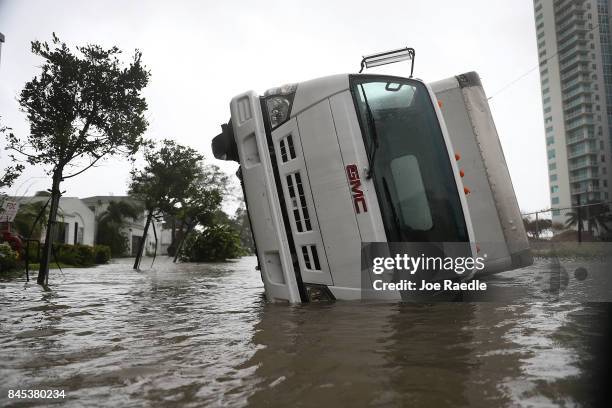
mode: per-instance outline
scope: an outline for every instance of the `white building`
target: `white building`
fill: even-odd
[[[550,189],[551,207],[559,209],[594,201],[609,202],[612,198],[612,37],[610,29],[612,22],[612,0],[534,0],[535,20],[539,58]],[[553,212],[553,222],[564,223],[567,218],[564,210],[557,210]]]
[[[94,245],[95,223],[94,213],[79,198],[73,197],[61,197],[59,202],[57,222],[58,226],[56,230],[55,242],[71,244],[75,244]],[[49,200],[49,196],[35,196],[31,197],[11,198],[18,202],[21,207],[30,203],[40,202],[45,203]],[[40,238],[41,242],[45,239],[44,231]]]
[[[136,256],[140,241],[143,236],[146,219],[146,212],[143,210],[141,214],[136,220],[130,219],[124,219],[124,224],[122,231],[128,239],[128,254],[132,256]],[[93,196],[84,198],[81,201],[92,211],[95,216],[96,222],[106,210],[111,201],[119,202],[120,201],[125,201],[134,206],[139,207],[143,207],[138,201],[128,196]],[[152,224],[149,228],[145,243],[145,254],[152,254],[155,250],[155,231],[157,234],[157,255],[165,254],[162,242],[161,222],[152,221]]]
[[[106,210],[111,201],[127,201],[131,204],[138,206],[138,202],[127,196],[94,196],[81,199],[74,197],[61,197],[59,201],[56,236],[54,241],[59,243],[92,245],[96,245],[97,226],[99,218]],[[128,239],[128,251],[126,255],[135,256],[140,242],[143,236],[146,219],[146,214],[143,209],[141,214],[136,220],[128,219],[123,220],[124,224],[122,231]],[[171,239],[171,231],[162,229],[162,223],[153,221],[146,236],[145,247],[145,254],[153,254],[155,250],[155,237],[154,226],[157,234],[157,255],[165,255]],[[21,207],[31,203],[41,202],[43,204],[49,200],[49,195],[38,195],[30,197],[14,197],[10,199],[17,201]],[[40,238],[43,243],[45,238],[44,228]]]

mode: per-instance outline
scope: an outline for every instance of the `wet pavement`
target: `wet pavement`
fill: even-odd
[[[597,323],[608,318],[608,309],[604,303],[584,303],[558,298],[518,298],[511,302],[485,303],[390,304],[355,302],[293,306],[270,304],[265,301],[255,258],[251,257],[224,264],[173,264],[166,258],[157,259],[153,269],[134,272],[128,259],[90,269],[51,270],[52,291],[46,292],[34,283],[26,284],[21,277],[0,279],[0,406],[158,406],[421,406],[432,407],[557,406],[590,406],[599,391],[592,368],[599,356],[592,346],[602,334]],[[540,282],[539,275],[550,269],[547,261],[540,260],[529,268],[488,277],[489,282],[511,286],[521,282]],[[10,389],[52,389],[65,391],[65,399],[8,399]]]

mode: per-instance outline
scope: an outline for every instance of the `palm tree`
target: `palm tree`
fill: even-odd
[[[122,224],[125,218],[130,218],[134,220],[134,221],[140,216],[142,211],[135,205],[132,204],[127,201],[110,201],[106,209],[99,217],[99,222]]]
[[[33,201],[35,202],[30,202],[21,206],[13,222],[13,228],[23,237],[30,239],[40,239],[44,230],[44,226],[46,223],[49,211],[48,204],[46,207],[44,201]],[[45,208],[43,212],[43,207]]]
[[[612,217],[608,205],[600,202],[593,201],[589,201],[587,205],[575,208],[573,211],[566,214],[567,218],[565,225],[567,228],[574,227],[579,227],[579,220],[582,228],[584,228],[585,221],[587,225],[587,230],[590,234],[594,231],[600,232],[600,228],[606,231],[610,231],[609,223],[612,221]]]
[[[143,211],[136,206],[126,201],[110,201],[106,209],[98,218],[98,225],[96,242],[110,247],[112,256],[124,255],[128,248],[128,238],[121,230],[128,218],[136,221]]]

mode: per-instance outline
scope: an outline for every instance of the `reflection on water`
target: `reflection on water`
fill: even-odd
[[[38,286],[15,279],[0,281],[0,405],[16,403],[7,399],[7,389],[65,389],[67,406],[140,406],[147,405],[190,406],[216,405],[285,406],[445,406],[586,405],[597,391],[587,369],[596,355],[587,347],[598,334],[591,323],[603,313],[599,306],[567,302],[528,302],[518,298],[512,305],[487,303],[383,304],[344,302],[326,305],[285,306],[265,303],[254,258],[244,258],[237,263],[198,265],[158,261],[152,271],[132,272],[129,260],[93,269],[52,271],[53,292],[43,292]],[[530,279],[544,266],[540,263],[529,269],[491,277],[499,283]],[[32,407],[42,402],[29,400]]]

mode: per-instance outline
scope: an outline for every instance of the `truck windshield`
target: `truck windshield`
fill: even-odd
[[[356,76],[351,78],[351,89],[358,114],[371,169],[370,173],[374,181],[388,242],[467,242],[469,239],[456,183],[447,149],[432,102],[426,87],[418,81],[393,77]]]

